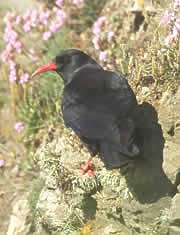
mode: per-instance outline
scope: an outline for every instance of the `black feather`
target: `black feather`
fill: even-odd
[[[102,160],[107,168],[118,168],[129,162],[129,159],[139,154],[139,150],[135,142],[135,127],[133,117],[133,110],[136,108],[137,104],[136,98],[126,79],[120,73],[103,70],[96,62],[83,52],[75,50],[69,50],[56,57],[56,61],[64,63],[60,68],[59,71],[62,75],[65,82],[65,86],[62,101],[62,111],[65,124],[73,130],[87,147],[93,156],[99,153]]]

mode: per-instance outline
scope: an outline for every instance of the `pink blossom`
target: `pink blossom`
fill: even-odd
[[[34,10],[31,12],[29,24],[33,27],[36,27],[38,19],[38,14],[37,10]]]
[[[31,11],[29,8],[24,14],[22,17],[23,17],[24,21],[28,21],[26,20],[30,19]]]
[[[0,168],[4,167],[5,161],[2,159],[0,159]]]
[[[83,3],[85,1],[83,0],[72,0],[72,2],[74,5],[78,5]]]
[[[160,23],[165,25],[169,24],[173,19],[174,21],[175,14],[173,13],[169,13],[167,9],[164,13],[163,17],[161,19]]]
[[[26,33],[30,31],[31,31],[31,26],[29,22],[26,22],[23,26],[24,33],[25,31]]]
[[[111,32],[108,32],[107,38],[109,43],[111,41],[114,35],[114,32],[110,31]]]
[[[62,7],[64,4],[64,0],[56,0],[56,2],[55,2],[57,6]]]
[[[106,17],[104,16],[100,16],[97,21],[96,20],[97,25],[102,26],[102,25],[106,19]]]
[[[106,18],[105,16],[100,16],[102,17],[99,17],[97,21],[94,23],[93,28],[93,33],[97,35],[101,32],[101,29],[102,25],[104,22]]]
[[[101,51],[99,55],[99,58],[100,60],[105,62],[107,58],[107,51]]]
[[[14,61],[12,60],[7,61],[9,62],[10,70],[15,70],[16,65]]]
[[[7,25],[8,22],[12,22],[14,19],[16,15],[14,15],[16,14],[12,12],[8,12],[3,19],[3,20]]]
[[[174,0],[173,5],[174,8],[176,8],[180,7],[180,0]]]
[[[18,132],[22,132],[25,127],[24,123],[22,122],[17,122],[16,124],[15,122],[14,129]]]
[[[99,50],[100,49],[99,40],[100,42],[99,37],[95,36],[97,37],[93,37],[92,41],[94,46],[96,50]]]
[[[63,20],[64,21],[67,17],[66,13],[64,13],[66,12],[60,9],[59,8],[56,12],[56,16],[57,20]],[[57,23],[58,23],[58,22],[57,21]]]
[[[101,27],[98,27],[100,26],[95,23],[93,27],[93,33],[96,35],[100,34],[101,30]]]
[[[9,81],[10,83],[14,83],[17,79],[16,73],[16,69],[14,68],[15,69],[11,69],[9,76]]]
[[[44,25],[48,25],[48,20],[50,16],[50,11],[49,10],[45,11],[41,10],[39,17],[39,21]]]
[[[22,51],[22,43],[20,41],[16,41],[13,46],[14,46],[14,49],[19,53],[23,52]]]
[[[12,48],[10,44],[9,43],[6,47],[6,49],[2,52],[1,57],[1,58],[4,63],[8,61],[8,60],[12,58],[13,54],[11,50],[7,48]]]
[[[22,84],[27,83],[29,79],[29,74],[27,73],[25,73],[21,75],[20,78],[19,83]]]
[[[6,28],[5,31],[5,35],[4,33],[3,40],[6,42],[12,42],[13,45],[14,41],[18,38],[18,35],[16,31],[15,31],[11,28]]]
[[[167,36],[164,41],[165,45],[169,47],[172,43],[174,38],[174,36],[170,34],[170,35]]]
[[[49,25],[49,30],[53,33],[57,32],[61,26],[59,25],[61,24],[53,23],[55,22],[51,23],[50,27]]]
[[[17,25],[21,23],[22,19],[21,15],[19,15],[16,17],[16,21],[15,22]]]
[[[45,32],[44,31],[43,38],[44,41],[50,40],[49,39],[52,35],[53,34],[49,31]]]

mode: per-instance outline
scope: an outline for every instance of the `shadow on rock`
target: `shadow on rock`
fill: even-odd
[[[174,186],[165,174],[162,167],[163,161],[163,154],[164,142],[165,142],[160,124],[158,124],[158,118],[157,113],[155,109],[150,103],[144,103],[139,106],[136,113],[135,118],[137,125],[137,142],[140,147],[141,151],[141,155],[134,163],[132,168],[128,169],[128,172],[125,174],[126,180],[130,190],[132,193],[140,203],[151,203],[156,201],[162,197],[167,196],[172,196],[175,192]]]

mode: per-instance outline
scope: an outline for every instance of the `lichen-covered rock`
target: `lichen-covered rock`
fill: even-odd
[[[169,231],[168,235],[179,235],[180,233],[180,228],[175,226],[171,226],[169,229]]]
[[[164,93],[161,99],[159,111],[159,116],[162,126],[164,133],[164,137],[168,140],[175,143],[180,144],[180,114],[179,116],[180,110],[180,87],[175,94],[170,93],[172,92],[164,92]]]
[[[163,130],[163,134],[166,141],[165,143],[163,157],[164,155],[163,169],[164,167],[165,172],[177,186],[178,185],[180,184],[180,178],[178,174],[178,169],[180,169],[180,157],[179,159],[180,151],[180,125],[179,127],[180,119],[180,90],[179,88],[175,95],[174,93],[166,92],[164,93],[160,102],[159,110],[158,115],[159,113],[159,119]]]
[[[179,226],[180,228],[180,208],[179,210],[180,206],[180,194],[178,193],[173,197],[172,202],[170,213],[170,224],[172,225]]]
[[[12,214],[10,218],[10,222],[8,228],[7,235],[21,235],[28,234],[30,231],[31,224],[29,222],[30,216],[29,218],[30,212],[27,198],[23,194],[22,198],[19,199],[14,202]]]
[[[167,156],[163,156],[164,141],[161,128],[157,121],[157,114],[153,106],[148,104],[144,104],[139,107],[142,122],[139,123],[142,128],[142,132],[144,136],[143,158],[137,159],[133,164],[126,168],[119,170],[106,170],[100,160],[96,158],[94,160],[95,166],[95,175],[91,177],[87,175],[81,176],[81,163],[87,160],[88,153],[73,133],[65,129],[57,130],[54,134],[53,140],[47,142],[48,136],[41,147],[36,154],[36,159],[39,159],[39,163],[41,170],[41,177],[45,178],[45,183],[40,195],[36,208],[36,228],[39,234],[58,234],[123,234],[154,234],[163,235],[168,233],[170,218],[171,196],[174,195],[176,188],[173,184],[174,178],[168,175],[171,171],[167,170],[167,176],[162,167],[163,157],[167,160],[166,165],[169,166],[169,161]],[[173,171],[177,170],[178,166],[174,166]]]
[[[88,153],[74,133],[65,128],[57,129],[50,139],[48,133],[41,147],[36,154],[36,159],[38,160],[41,171],[40,177],[44,179],[44,185],[37,202],[35,211],[36,219],[36,234],[52,234],[56,235],[85,234],[117,234],[121,235],[125,234],[150,235],[154,234],[159,235],[172,234],[178,230],[177,224],[171,221],[179,221],[179,207],[176,198],[179,198],[179,193],[174,197],[171,204],[171,198],[175,195],[177,187],[179,183],[179,170],[178,160],[180,152],[178,144],[175,136],[162,137],[169,123],[165,122],[168,112],[163,115],[164,109],[160,106],[164,104],[160,101],[159,113],[160,121],[162,128],[158,122],[158,116],[156,110],[152,105],[146,103],[140,104],[136,114],[137,122],[140,128],[140,132],[143,136],[142,149],[142,156],[123,169],[119,170],[106,170],[101,162],[98,158],[94,158],[95,170],[95,175],[91,177],[87,174],[83,176],[81,174],[81,163],[87,160]],[[178,92],[174,97],[168,96],[171,101],[166,101],[169,105],[174,98],[177,104]],[[178,116],[173,121],[175,123]]]

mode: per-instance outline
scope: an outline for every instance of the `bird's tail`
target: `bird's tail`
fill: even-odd
[[[119,168],[127,164],[133,159],[140,154],[140,150],[137,146],[135,139],[135,129],[133,121],[131,119],[127,119],[125,120],[119,124],[118,132],[117,134],[114,130],[114,135],[112,135],[110,139],[109,137],[108,139],[101,142],[100,148],[101,158],[104,163],[106,168],[112,169],[115,168]]]
[[[112,145],[104,141],[103,143],[102,141],[100,148],[101,148],[100,155],[101,159],[104,163],[105,167],[108,169],[119,168],[129,163],[129,159],[124,155],[118,152],[112,148]]]

